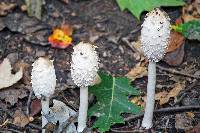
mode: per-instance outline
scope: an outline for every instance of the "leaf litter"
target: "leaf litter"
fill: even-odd
[[[20,70],[14,74],[12,74],[12,68],[10,62],[6,57],[0,65],[0,89],[5,88],[11,86],[16,83],[21,79],[23,75],[23,71],[21,67]]]
[[[63,129],[65,124],[66,124],[66,121],[71,117],[69,116],[73,116],[77,113],[75,111],[70,108],[64,103],[60,101],[54,99],[53,102],[53,107],[50,107],[50,113],[48,117],[47,115],[47,120],[52,123],[56,125],[58,122],[59,124],[58,132],[59,132]],[[75,127],[74,123],[72,123],[67,127],[66,132],[67,133],[77,133],[76,129],[76,125]]]

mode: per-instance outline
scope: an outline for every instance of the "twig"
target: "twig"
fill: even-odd
[[[132,46],[128,39],[129,38],[124,37],[120,40],[123,40],[121,41],[125,43],[123,44],[126,44],[130,49],[131,47],[132,52],[141,54],[138,50],[133,47]]]
[[[193,78],[198,79],[200,79],[200,76],[197,76],[185,73],[172,69],[163,67],[159,65],[155,66],[159,69],[173,74],[180,75]]]
[[[1,128],[0,126],[0,132],[7,132],[8,131],[18,133],[22,133],[24,132],[13,129],[7,128]]]
[[[33,95],[33,90],[31,88],[29,95],[27,103],[26,115],[29,116],[30,110],[29,109],[31,101],[32,93]]]
[[[33,128],[37,129],[41,131],[42,129],[42,127],[38,125],[31,123],[30,123],[27,125]]]
[[[193,105],[194,106],[187,106],[175,107],[171,107],[159,109],[154,111],[154,116],[156,114],[169,113],[184,112],[190,110],[199,110],[200,109],[200,105],[197,106]],[[143,113],[136,115],[132,116],[134,115],[128,117],[124,119],[124,121],[128,121],[133,120],[140,118],[145,114]]]

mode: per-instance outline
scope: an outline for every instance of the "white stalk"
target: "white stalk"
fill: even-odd
[[[149,61],[148,70],[148,77],[147,92],[147,97],[145,111],[144,117],[142,123],[142,127],[145,127],[147,129],[151,128],[153,124],[152,125],[153,115],[154,107],[155,99],[154,101],[155,93],[156,77],[156,62]]]
[[[49,102],[50,98],[48,97],[43,97],[45,98],[41,98],[41,99],[42,113],[41,111],[42,115],[42,128],[45,128],[44,127],[46,124],[46,120],[45,115],[49,114]],[[43,129],[42,129],[42,133],[45,133],[45,129]]]
[[[80,90],[80,104],[79,109],[78,124],[78,132],[82,132],[86,127],[87,118],[88,102],[88,87],[81,87]]]

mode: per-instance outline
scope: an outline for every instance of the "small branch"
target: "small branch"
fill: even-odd
[[[193,78],[198,79],[200,79],[200,76],[197,76],[185,73],[172,69],[163,67],[159,65],[156,66],[156,67],[161,70],[164,71],[168,72],[173,74],[180,75]]]
[[[175,107],[164,108],[160,109],[154,111],[154,116],[155,114],[170,113],[183,112],[191,110],[200,110],[200,105],[196,106],[195,105],[191,106],[187,106]],[[140,113],[142,114],[134,115],[133,115],[124,119],[124,121],[129,121],[141,118],[144,114],[145,113]]]
[[[27,107],[26,114],[28,117],[30,112],[29,106],[30,108],[31,99],[33,92],[33,90],[31,88],[29,95],[27,103]]]
[[[42,127],[38,125],[31,123],[29,123],[28,126],[39,130],[41,131],[42,129]]]

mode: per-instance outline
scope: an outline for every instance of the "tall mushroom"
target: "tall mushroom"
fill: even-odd
[[[148,129],[152,127],[153,112],[154,108],[154,104],[155,100],[154,99],[155,95],[156,75],[156,62],[157,62],[162,59],[166,51],[167,45],[168,47],[168,42],[170,35],[170,20],[168,16],[165,12],[160,10],[157,8],[152,11],[148,13],[142,25],[141,36],[141,43],[144,54],[148,59],[149,60],[148,71],[148,75],[147,94],[147,102],[146,104],[144,117],[142,122],[142,126]]]
[[[79,108],[78,125],[78,132],[82,132],[86,126],[87,117],[88,103],[88,86],[92,85],[95,80],[96,76],[97,78],[98,64],[99,64],[98,60],[98,56],[93,45],[86,43],[81,42],[75,46],[74,47],[74,52],[72,53],[71,72],[71,76],[75,84],[79,87],[80,87],[80,104]]]
[[[49,101],[50,97],[54,92],[56,84],[56,78],[55,71],[54,67],[53,62],[46,58],[42,57],[40,57],[32,64],[33,68],[32,70],[31,77],[32,88],[37,98],[41,99],[42,109],[42,127],[46,126],[45,125],[45,119],[44,115],[49,114]],[[44,129],[43,132],[45,131]]]

